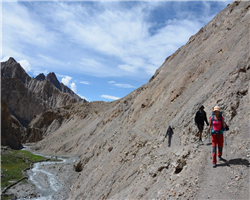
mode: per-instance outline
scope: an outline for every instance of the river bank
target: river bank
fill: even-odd
[[[68,196],[70,188],[75,179],[79,176],[79,173],[74,171],[73,164],[75,161],[75,157],[63,157],[61,162],[48,161],[46,162],[35,163],[31,169],[27,171],[28,180],[23,182],[19,183],[8,190],[6,193],[8,195],[14,194],[15,198],[14,199],[24,200],[28,199],[39,200],[49,200],[47,199],[59,200],[68,199]]]

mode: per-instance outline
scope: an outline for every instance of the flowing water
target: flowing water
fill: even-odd
[[[65,190],[65,181],[64,179],[67,173],[67,169],[68,170],[74,171],[72,169],[72,164],[76,159],[72,157],[65,158],[65,157],[61,158],[59,157],[57,158],[63,161],[51,161],[36,163],[34,164],[32,169],[27,172],[28,178],[29,176],[29,181],[36,186],[36,191],[37,189],[38,196],[30,199],[34,200],[49,200],[60,199],[60,197],[56,197],[54,196],[60,192],[60,191]],[[25,200],[30,198],[21,198],[17,200]],[[61,196],[62,200],[64,196]],[[46,156],[42,155],[42,156],[47,157],[49,156]]]

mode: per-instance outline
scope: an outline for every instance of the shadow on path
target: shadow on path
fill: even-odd
[[[250,163],[249,160],[240,158],[232,159],[231,159],[227,161],[227,160],[222,158],[222,161],[225,162],[221,164],[217,164],[217,166],[223,166],[238,165],[245,165],[246,167],[250,167]]]

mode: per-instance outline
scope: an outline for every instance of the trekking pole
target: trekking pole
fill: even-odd
[[[225,140],[225,145],[226,155],[227,157],[227,141],[226,130],[224,130],[225,132],[225,136],[224,134]]]
[[[210,145],[211,143],[211,132],[208,131],[209,143]],[[212,154],[213,148],[211,144],[211,150],[210,159],[212,159]]]
[[[210,145],[211,141],[210,132],[208,131],[209,143]]]
[[[211,144],[211,150],[210,159],[212,159],[213,150],[213,146]]]

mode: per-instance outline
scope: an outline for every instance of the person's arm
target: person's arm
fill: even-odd
[[[195,125],[197,125],[197,118],[198,112],[197,110],[195,117],[194,121],[195,119]]]
[[[207,118],[206,112],[204,110],[205,114],[205,121],[208,127],[209,124]]]
[[[225,129],[227,125],[226,124],[224,121],[224,118],[222,118],[223,129],[224,127]]]
[[[210,132],[211,128],[212,120],[210,118],[208,131]]]
[[[166,138],[168,134],[168,130],[165,135],[165,139]]]
[[[166,136],[166,134],[165,134],[163,139],[162,142],[165,142]]]
[[[166,138],[168,134],[168,128],[166,133],[163,141],[165,141]]]

